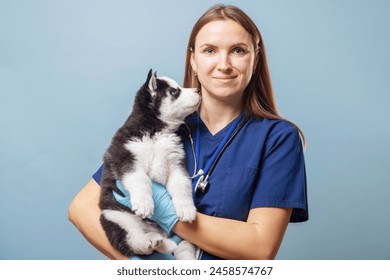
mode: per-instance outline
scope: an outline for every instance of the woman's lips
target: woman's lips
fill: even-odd
[[[227,76],[225,77],[213,77],[214,79],[223,80],[230,80],[235,78],[238,76]]]

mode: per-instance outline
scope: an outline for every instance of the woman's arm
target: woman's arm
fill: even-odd
[[[250,211],[247,222],[226,219],[209,216],[198,213],[195,222],[192,223],[178,222],[173,229],[176,234],[206,251],[217,256],[227,259],[274,259],[277,253],[288,225],[292,209],[276,208],[255,208]]]
[[[178,222],[173,229],[175,233],[204,250],[210,253],[226,259],[274,259],[281,243],[291,215],[292,209],[272,208],[257,208],[250,211],[247,222],[243,222],[234,220],[219,218],[197,213],[196,221],[192,223]],[[70,206],[68,215],[69,219],[80,231],[91,244],[104,254],[111,259],[129,259],[111,246],[106,236],[104,231],[100,223],[100,217],[101,211],[98,205],[100,193],[100,187],[92,178],[77,195],[74,199]]]
[[[68,210],[68,218],[79,230],[90,243],[105,255],[111,259],[128,259],[128,258],[112,247],[100,223],[100,218],[101,210],[98,205],[100,194],[100,186],[92,178],[77,195],[72,202]]]

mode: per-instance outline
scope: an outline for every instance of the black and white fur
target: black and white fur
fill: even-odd
[[[167,237],[165,232],[155,223],[147,219],[153,214],[154,206],[151,186],[152,180],[165,186],[171,197],[178,218],[182,221],[192,222],[195,218],[196,212],[192,197],[191,182],[185,167],[185,155],[181,138],[175,133],[186,117],[195,111],[200,101],[200,96],[192,89],[181,88],[174,80],[166,77],[158,77],[150,69],[146,82],[137,93],[134,103],[133,110],[127,120],[114,136],[110,145],[104,156],[104,168],[102,176],[100,206],[102,210],[101,223],[112,245],[127,256],[151,254],[155,250],[164,253],[173,252],[177,259],[195,259],[195,246],[186,241],[182,241],[178,245]],[[129,193],[132,207],[131,210],[118,203],[113,196],[112,189],[121,194],[114,183],[118,179]]]

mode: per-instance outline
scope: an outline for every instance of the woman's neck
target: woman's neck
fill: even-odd
[[[205,124],[212,135],[214,135],[220,131],[240,114],[242,110],[242,105],[238,102],[235,104],[228,104],[220,102],[216,102],[208,99],[205,103],[202,98],[202,102],[200,112],[200,116],[202,120]]]

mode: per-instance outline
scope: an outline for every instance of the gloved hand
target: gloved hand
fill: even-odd
[[[129,260],[175,260],[175,257],[170,253],[162,254],[164,253],[156,252],[156,251],[149,255],[135,255],[130,257]],[[181,242],[182,240],[179,236],[175,235],[173,235],[169,238],[172,240],[177,244]]]
[[[160,225],[169,235],[172,229],[177,222],[178,218],[175,210],[173,206],[172,200],[167,191],[165,187],[158,183],[152,182],[152,188],[154,204],[154,212],[150,219],[154,221]],[[113,194],[116,200],[123,205],[131,209],[131,205],[130,198],[128,191],[124,189],[124,188],[118,179],[115,184],[121,192],[125,195],[124,197],[113,191]]]

